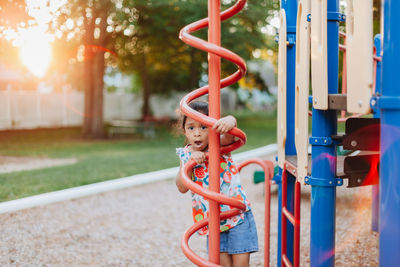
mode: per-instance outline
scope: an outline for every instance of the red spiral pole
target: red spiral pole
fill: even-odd
[[[219,134],[212,128],[213,124],[220,118],[220,89],[230,85],[236,82],[243,77],[246,71],[246,65],[242,58],[230,51],[220,46],[220,29],[221,21],[228,19],[240,11],[244,6],[247,0],[239,0],[231,7],[220,14],[220,0],[208,0],[209,6],[208,17],[185,26],[180,32],[179,38],[187,44],[209,53],[209,85],[203,87],[195,90],[184,97],[180,104],[182,112],[189,117],[200,122],[210,128],[209,139],[209,168],[210,180],[209,189],[205,189],[190,180],[192,169],[197,164],[193,161],[189,161],[182,169],[181,177],[183,177],[183,183],[192,191],[203,196],[210,201],[210,214],[209,218],[196,223],[185,232],[182,242],[182,249],[186,256],[194,263],[203,266],[216,266],[219,262],[219,221],[234,216],[246,209],[246,206],[241,202],[219,194],[220,180],[220,154],[228,153],[242,146],[246,141],[246,136],[243,131],[235,127],[229,133],[239,138],[237,142],[220,150]],[[190,236],[205,225],[209,225],[209,262],[198,256],[189,248],[188,243]],[[209,117],[191,109],[188,105],[191,101],[208,93],[209,95]],[[234,63],[238,66],[238,71],[220,81],[220,59],[221,57]],[[208,41],[192,36],[191,33],[195,32],[209,26]],[[226,212],[219,213],[219,204],[225,204],[237,208]]]
[[[220,57],[212,53],[209,53],[209,96],[209,117],[216,119],[220,119]],[[220,155],[219,151],[220,143],[219,133],[210,127],[209,132],[209,177],[210,175],[209,189],[218,193],[220,192]],[[219,227],[220,220],[219,203],[216,201],[209,201],[209,261],[216,263],[219,263],[220,253],[220,225]],[[220,29],[221,25],[220,10],[220,0],[208,0],[209,10],[208,8],[209,25],[208,38],[210,43],[220,46]]]

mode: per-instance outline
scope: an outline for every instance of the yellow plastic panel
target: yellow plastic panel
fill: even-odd
[[[296,30],[297,34],[296,45],[296,66],[295,115],[295,143],[297,154],[297,170],[298,174],[297,178],[299,182],[304,183],[304,179],[307,175],[308,163],[308,142],[309,138],[308,133],[308,111],[309,83],[310,79],[309,75],[310,63],[310,24],[307,20],[307,15],[310,14],[310,0],[300,0],[298,4],[297,23]]]
[[[286,89],[287,67],[287,37],[286,14],[284,9],[281,9],[280,14],[279,42],[278,67],[278,110],[277,133],[278,155],[278,164],[283,170],[285,159],[285,154],[286,132]]]
[[[346,45],[347,49],[346,53],[347,71],[347,112],[366,114],[370,112],[370,101],[373,91],[373,4],[372,0],[347,0],[346,33]]]
[[[311,60],[312,82],[313,106],[315,109],[326,110],[328,109],[328,100],[327,55],[327,0],[312,0],[311,3]]]

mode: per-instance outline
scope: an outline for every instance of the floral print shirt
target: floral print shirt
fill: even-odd
[[[237,168],[230,155],[221,155],[220,182],[220,193],[243,202],[246,206],[246,211],[250,211],[250,204],[242,187],[240,181],[240,176]],[[194,223],[208,217],[209,213],[209,205],[208,200],[204,199],[203,196],[196,194],[192,192],[192,212]],[[208,188],[209,183],[208,162],[205,162],[194,167],[192,175],[192,180],[196,183],[205,188]],[[220,222],[220,231],[222,232],[230,229],[244,221],[244,214],[243,213],[227,219]],[[177,148],[176,152],[183,164],[187,163],[191,157],[191,153],[189,150],[189,144],[183,148]],[[199,235],[204,235],[208,233],[208,227],[206,226],[198,231]],[[222,205],[219,206],[221,212],[233,209],[228,205]]]

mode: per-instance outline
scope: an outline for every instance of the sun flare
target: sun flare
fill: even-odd
[[[20,49],[20,58],[23,63],[35,76],[39,77],[43,77],[46,73],[51,61],[52,55],[52,48],[50,44],[50,40],[46,34],[38,28],[31,28],[21,32],[21,41],[19,45]]]

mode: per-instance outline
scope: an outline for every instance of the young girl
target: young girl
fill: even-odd
[[[220,193],[239,200],[243,202],[246,206],[246,211],[229,219],[221,221],[220,226],[221,233],[220,238],[220,264],[223,266],[249,266],[250,257],[250,253],[258,251],[258,243],[257,232],[255,222],[250,208],[250,204],[241,185],[238,170],[230,154],[221,155]],[[200,123],[184,115],[181,119],[183,132],[186,137],[187,145],[182,148],[177,148],[176,152],[180,159],[180,168],[192,158],[198,164],[193,169],[192,180],[203,187],[208,188],[209,181],[208,168],[208,163],[205,157],[205,152],[208,151],[208,128]],[[235,137],[226,133],[236,126],[236,119],[232,116],[227,116],[218,120],[213,127],[218,132],[221,134],[221,146],[231,145],[235,140]],[[209,206],[208,201],[200,195],[192,193],[192,209],[194,222],[200,221],[204,218],[208,217]],[[208,116],[208,106],[207,102],[195,101],[188,104],[191,108]],[[176,178],[176,184],[180,193],[186,193],[189,189],[181,182],[180,170]],[[204,227],[197,232],[201,235],[208,234],[208,228]],[[222,212],[232,209],[227,205],[220,205]],[[208,246],[208,236],[207,237],[207,248]]]

